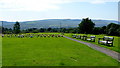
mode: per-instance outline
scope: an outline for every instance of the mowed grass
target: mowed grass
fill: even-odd
[[[103,37],[108,35],[98,35],[86,34],[75,34],[78,35],[82,35],[80,36],[87,35],[88,37],[92,36],[96,36],[95,42],[91,42],[82,40],[81,39],[77,39],[78,40],[91,43],[98,45],[102,47],[104,47],[109,49],[120,53],[120,45],[119,47],[120,41],[120,37],[116,36],[109,36],[110,37],[114,37],[113,46],[113,47],[103,45],[99,44],[98,43],[98,38],[103,38]],[[65,36],[71,37],[72,39],[72,35],[74,34],[70,33],[65,33]],[[75,39],[77,38],[73,38]]]
[[[2,62],[3,66],[118,66],[118,61],[106,55],[91,48],[87,46],[71,40],[64,38],[65,37],[59,38],[10,38],[4,37],[3,40],[2,52],[3,51],[2,57],[3,55]]]

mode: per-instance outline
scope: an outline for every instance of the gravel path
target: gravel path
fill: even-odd
[[[120,63],[120,58],[119,59],[118,54],[120,56],[120,53],[116,52],[106,48],[98,46],[98,45],[93,44],[81,41],[75,39],[65,36],[64,35],[65,38],[78,42],[86,45],[94,49],[106,54],[119,61]]]

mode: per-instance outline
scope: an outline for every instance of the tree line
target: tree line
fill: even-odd
[[[90,34],[97,34],[95,35],[100,34],[105,34],[113,36],[120,36],[120,25],[119,24],[111,23],[106,26],[100,27],[95,27],[95,26],[94,22],[90,19],[89,18],[86,18],[82,19],[81,23],[77,25],[79,26],[75,28],[39,28],[41,29],[35,28],[31,28],[23,30],[20,30],[20,23],[18,22],[15,23],[12,30],[12,28],[6,28],[2,27],[2,33],[5,34],[12,34],[15,33],[13,34],[26,33],[32,33],[47,32],[55,32],[70,33],[75,33]]]

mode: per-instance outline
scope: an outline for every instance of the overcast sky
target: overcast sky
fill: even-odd
[[[120,0],[0,0],[0,20],[9,21],[27,21],[34,20],[51,19],[80,19],[88,17],[92,19],[98,19],[113,20],[117,20],[118,18],[118,1]]]

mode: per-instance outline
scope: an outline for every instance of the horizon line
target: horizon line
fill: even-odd
[[[85,18],[79,19],[81,18],[47,18],[45,19],[40,19],[28,20],[21,20],[17,21],[19,20],[13,21],[8,20],[10,21],[7,20],[0,20],[1,21],[14,22],[19,21],[17,22],[22,22],[31,21],[35,21],[44,20],[48,20],[52,19],[50,20],[55,19],[77,19],[81,20]],[[87,17],[85,17],[90,19],[93,20],[109,20],[118,21],[120,20],[110,19],[94,19]]]

